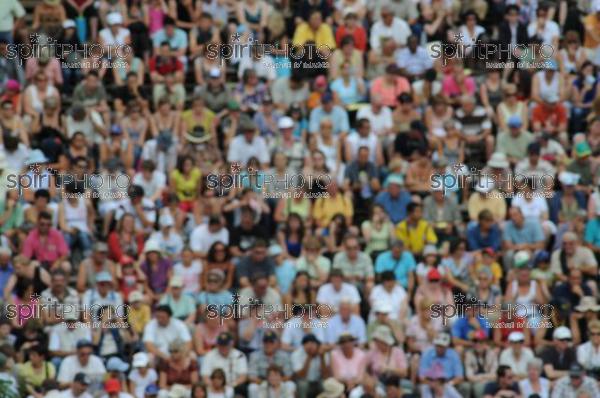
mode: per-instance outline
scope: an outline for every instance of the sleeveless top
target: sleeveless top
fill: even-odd
[[[552,93],[558,93],[560,88],[559,76],[556,72],[553,77],[551,83],[546,80],[545,72],[538,72],[539,80],[540,83],[539,88],[539,93],[540,97],[544,98],[547,94]]]
[[[262,15],[262,8],[259,3],[258,5],[257,3],[257,11],[254,15],[246,8],[244,8],[244,15],[248,23],[257,24],[259,24],[261,20]]]
[[[31,285],[33,288],[33,293],[39,295],[47,288],[46,284],[42,281],[41,276],[41,269],[39,266],[35,268],[33,278],[21,277],[17,277],[16,283],[14,287],[14,293],[20,298]],[[28,300],[30,298],[25,298]]]
[[[529,290],[526,295],[522,296],[523,295],[518,294],[515,300],[516,304],[526,305],[533,304],[536,294],[537,287],[537,283],[535,280],[531,280]],[[518,292],[518,282],[514,279],[511,286],[511,290],[514,292]]]
[[[87,222],[87,210],[84,197],[79,197],[76,206],[72,206],[70,202],[66,199],[63,200],[64,206],[64,211],[66,224],[70,227],[74,227],[83,232],[89,232]]]

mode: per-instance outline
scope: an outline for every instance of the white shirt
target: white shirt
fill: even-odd
[[[277,76],[276,71],[276,67],[274,61],[272,57],[268,55],[262,55],[260,59],[256,60],[252,60],[251,56],[245,56],[240,60],[238,68],[238,76],[241,81],[243,74],[245,70],[249,69],[254,70],[259,78],[263,78],[269,81],[275,80]]]
[[[79,340],[92,340],[91,333],[91,329],[83,327],[76,327],[73,329],[68,329],[65,323],[60,323],[52,326],[49,338],[48,349],[50,351],[55,351],[76,352],[76,345]]]
[[[6,162],[8,169],[4,174],[9,174],[8,170],[13,171],[17,173],[21,172],[25,166],[25,162],[29,156],[29,149],[23,143],[19,143],[15,151],[13,152],[8,152],[1,143],[0,146],[0,152],[4,153],[6,157]]]
[[[172,228],[169,232],[167,238],[162,231],[157,231],[153,233],[148,240],[152,240],[153,239],[158,242],[160,246],[162,251],[172,257],[170,258],[178,258],[180,254],[184,247],[184,243],[183,239],[180,234],[176,232]]]
[[[554,39],[560,36],[560,30],[559,26],[556,22],[547,20],[545,23],[543,31],[542,31],[540,39],[542,38],[543,44],[552,45]],[[527,29],[529,37],[534,37],[537,33],[537,23],[538,22],[534,21],[529,24]]]
[[[156,384],[158,380],[158,376],[156,370],[152,368],[149,368],[145,376],[141,376],[141,375],[138,369],[135,369],[129,374],[128,379],[135,383],[135,391],[132,392],[136,398],[144,398],[145,394],[145,390],[148,385],[152,384]]]
[[[377,284],[371,291],[369,298],[369,300],[372,306],[378,303],[388,303],[392,306],[393,310],[389,315],[389,318],[394,320],[399,318],[399,314],[400,308],[407,296],[406,290],[402,286],[397,283],[390,293],[384,288],[382,284]],[[371,316],[373,316],[375,312],[371,311]]]
[[[247,360],[244,354],[240,351],[234,348],[231,348],[228,357],[222,357],[217,348],[215,348],[208,352],[204,358],[201,370],[201,375],[204,377],[209,377],[214,370],[220,368],[225,372],[226,378],[228,385],[232,385],[239,377],[248,373]]]
[[[347,161],[349,161],[358,159],[357,158],[360,147],[365,146],[369,148],[369,161],[376,163],[377,148],[378,140],[376,135],[373,131],[366,137],[361,136],[359,133],[355,132],[348,135],[347,140],[348,145],[350,146],[350,150],[352,158]]]
[[[374,24],[371,30],[370,39],[370,43],[371,47],[378,52],[381,50],[381,43],[384,38],[391,38],[398,44],[402,46],[406,45],[406,41],[411,34],[410,26],[400,18],[394,17],[391,26],[385,25],[383,21],[379,21]]]
[[[236,162],[242,165],[246,165],[248,161],[251,157],[257,157],[260,163],[269,163],[270,158],[266,142],[261,136],[255,136],[250,144],[245,138],[244,135],[239,135],[234,137],[230,145],[227,157],[227,161],[231,163]]]
[[[546,199],[538,195],[534,195],[530,200],[526,200],[522,193],[520,191],[513,200],[511,205],[520,208],[523,216],[541,221],[542,214],[548,214],[548,205]]]
[[[190,248],[195,252],[207,253],[212,245],[217,242],[220,242],[226,245],[229,245],[229,231],[224,227],[215,233],[210,232],[209,229],[208,224],[201,224],[194,228],[190,236]]]
[[[148,342],[153,344],[158,350],[168,356],[168,348],[169,344],[177,339],[180,339],[185,342],[191,341],[191,336],[188,328],[185,323],[178,319],[171,317],[169,324],[165,327],[160,326],[157,320],[153,319],[145,326],[143,334],[143,341],[144,343]]]
[[[123,303],[121,295],[117,292],[113,290],[109,291],[104,297],[101,296],[97,289],[93,288],[94,289],[88,289],[84,294],[82,299],[82,303],[89,306],[93,305],[100,306],[110,305],[121,310]]]
[[[155,170],[152,175],[150,181],[144,179],[142,171],[135,174],[132,181],[133,185],[137,185],[141,186],[144,190],[144,197],[150,198],[157,192],[166,187],[166,177],[164,173],[158,170]]]
[[[307,334],[302,327],[304,322],[305,324],[310,322],[311,326],[310,334],[311,332],[319,341],[324,342],[326,337],[325,332],[326,320],[312,319],[305,319],[299,316],[296,316],[286,321],[281,338],[281,343],[294,348],[301,348],[303,337]]]
[[[596,348],[595,351],[591,342],[589,341],[583,344],[582,344],[577,347],[577,362],[582,365],[585,369],[589,370],[593,368],[596,368],[600,367],[600,349]]]
[[[515,356],[512,348],[508,348],[502,351],[500,355],[499,362],[500,365],[505,365],[510,366],[513,372],[514,373],[519,376],[523,376],[527,375],[527,363],[535,357],[531,349],[527,347],[522,347],[521,355],[518,361]]]
[[[134,398],[131,394],[123,392],[119,392],[118,394],[118,398]],[[103,398],[109,398],[109,396],[110,395],[106,394],[101,397]]]
[[[92,398],[92,396],[90,393],[86,392],[85,392],[78,396],[76,396],[73,394],[71,389],[70,388],[68,389],[63,391],[59,393],[60,398]],[[47,397],[49,396],[44,396]]]
[[[199,281],[203,268],[202,262],[199,260],[192,260],[191,264],[187,267],[180,263],[175,264],[174,269],[174,274],[180,276],[183,280],[184,285],[183,290],[186,293],[198,293],[200,290],[200,285]]]
[[[320,304],[327,304],[333,307],[337,311],[340,302],[344,299],[348,299],[354,304],[359,304],[361,300],[358,290],[355,286],[344,282],[339,291],[336,291],[332,283],[327,283],[321,286],[318,291],[316,301]]]
[[[90,355],[87,365],[83,366],[80,362],[76,354],[65,357],[61,364],[57,379],[58,383],[71,383],[73,380],[76,374],[81,372],[86,374],[91,379],[96,381],[101,379],[105,375],[106,371],[105,367],[101,359],[95,355]]]
[[[417,47],[415,53],[412,53],[408,47],[404,47],[396,52],[396,62],[399,68],[405,69],[409,74],[416,75],[422,74],[428,69],[432,68],[433,64],[433,60],[425,48],[421,47]]]
[[[122,45],[126,44],[126,40],[130,35],[129,29],[125,28],[119,28],[118,32],[114,35],[110,28],[103,28],[99,33],[100,38],[104,45],[108,45],[113,46]]]
[[[377,113],[373,112],[371,106],[364,106],[358,110],[356,118],[358,120],[365,118],[369,120],[371,125],[372,130],[378,135],[384,135],[386,131],[390,130],[393,126],[392,112],[390,108],[386,106],[382,106],[381,110]]]

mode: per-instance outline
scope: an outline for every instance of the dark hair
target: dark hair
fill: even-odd
[[[52,216],[49,212],[45,211],[41,211],[38,216],[38,220],[44,219],[47,220],[52,220]]]
[[[421,204],[414,202],[410,202],[407,206],[406,208],[407,214],[412,214],[417,208],[421,208]]]
[[[207,254],[207,258],[208,262],[216,262],[216,250],[217,246],[221,245],[225,247],[225,257],[224,261],[228,261],[230,260],[230,256],[227,245],[224,243],[220,241],[215,241],[210,247]]]
[[[514,4],[509,4],[511,5],[506,6],[505,10],[505,14],[507,15],[512,11],[517,11],[518,13],[520,12],[520,8],[518,5]]]
[[[253,250],[255,248],[261,247],[262,248],[266,248],[268,247],[268,243],[265,239],[261,238],[257,238],[252,246]]]
[[[94,77],[99,78],[99,74],[97,70],[91,70],[87,73],[86,78],[90,76],[96,76]]]
[[[50,199],[50,195],[48,190],[44,189],[39,189],[41,190],[37,190],[34,194],[34,200],[35,200],[39,198],[44,198],[48,200],[49,201]]]
[[[498,378],[504,377],[508,371],[512,370],[510,366],[506,365],[499,365],[496,373]]]
[[[357,128],[360,128],[364,126],[368,123],[370,123],[370,120],[366,118],[362,118],[358,120],[357,120],[356,124]]]
[[[296,287],[296,282],[299,277],[304,276],[306,276],[310,281],[310,276],[308,272],[306,271],[298,271],[295,276],[290,288],[290,295],[292,299],[300,292]],[[310,299],[312,295],[312,291],[309,283],[306,287],[302,290],[306,297]]]
[[[193,165],[194,161],[192,157],[188,155],[183,155],[178,158],[176,168],[180,173],[183,173],[183,167],[186,161],[189,160],[192,162]]]
[[[198,382],[192,386],[191,390],[191,394],[190,397],[193,398],[194,398],[195,394],[195,392],[197,389],[201,389],[204,393],[206,397],[207,393],[207,388],[206,384],[202,381],[200,381]]]
[[[226,383],[226,375],[223,369],[219,368],[212,370],[210,377],[211,379],[217,376],[217,375],[221,377],[223,380],[225,385]]]
[[[165,16],[163,19],[163,26],[174,25],[175,25],[175,21],[172,17],[168,16]]]
[[[153,160],[149,159],[145,159],[147,160],[143,160],[141,164],[141,169],[144,170],[153,172],[156,168],[156,166]]]
[[[284,235],[288,238],[291,232],[292,232],[290,226],[290,221],[292,218],[296,218],[299,222],[300,225],[298,231],[299,236],[299,240],[301,243],[305,235],[305,227],[304,222],[298,213],[294,212],[293,212],[289,214],[285,224],[284,231]]]
[[[355,41],[352,35],[347,35],[343,37],[340,42],[340,47],[343,47],[349,44],[355,44]]]
[[[171,309],[169,305],[160,305],[156,307],[155,312],[162,312],[167,313],[170,317],[173,314]]]
[[[478,215],[478,220],[479,222],[484,221],[492,221],[494,218],[492,212],[488,209],[483,209]]]
[[[42,356],[45,358],[48,354],[48,350],[41,344],[34,344],[36,345],[31,346],[27,352],[29,357],[29,355],[30,353],[34,352],[41,356]]]

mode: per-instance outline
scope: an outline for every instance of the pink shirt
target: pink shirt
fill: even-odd
[[[398,347],[392,347],[392,348],[388,355],[385,355],[374,347],[368,354],[368,362],[371,372],[377,377],[381,375],[385,368],[403,369],[407,369],[408,365],[404,351]]]
[[[339,380],[362,379],[365,373],[367,362],[367,354],[361,349],[355,347],[351,358],[347,358],[342,352],[341,349],[337,348],[332,351],[331,355],[333,374],[335,378]]]
[[[52,85],[62,85],[63,81],[61,65],[58,59],[52,57],[44,70],[47,77]],[[33,80],[40,67],[36,58],[30,58],[26,61],[25,70],[25,77],[27,81],[33,81]]]
[[[397,106],[397,97],[401,94],[405,92],[410,93],[411,88],[410,84],[406,78],[402,77],[397,77],[395,87],[389,85],[385,83],[385,78],[384,76],[374,79],[371,85],[371,96],[375,95],[379,95],[381,97],[381,101],[383,105],[393,107]]]
[[[56,229],[50,229],[46,239],[41,239],[37,228],[31,231],[27,237],[23,245],[23,255],[28,258],[33,259],[34,257],[37,261],[44,262],[55,262],[59,257],[69,254],[69,249],[61,232]]]
[[[461,87],[457,83],[452,75],[448,75],[443,79],[442,86],[442,93],[449,97],[454,97],[462,95]],[[471,77],[464,77],[464,85],[468,94],[470,95],[474,95],[476,90],[476,85],[474,79]]]

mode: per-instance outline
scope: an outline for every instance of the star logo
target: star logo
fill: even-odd
[[[454,165],[453,168],[456,174],[458,174],[462,172],[464,165],[460,163],[458,163]]]
[[[237,293],[232,294],[233,303],[239,303],[239,300],[241,296],[236,292]]]
[[[459,32],[454,35],[455,41],[458,43],[462,43],[464,38],[464,36],[463,34]]]
[[[463,293],[456,293],[458,294],[454,294],[454,298],[455,302],[463,302],[466,297]]]
[[[233,162],[231,165],[231,171],[235,174],[236,174],[240,173],[241,169],[241,165],[238,163],[237,162]]]
[[[41,171],[41,166],[39,164],[35,163],[29,166],[31,171],[35,173],[40,173]]]
[[[31,300],[31,301],[36,302],[40,301],[41,296],[39,294],[35,293],[30,296]]]
[[[238,42],[240,41],[241,35],[237,32],[231,35],[231,37],[233,42]]]

